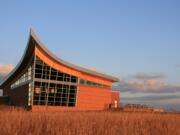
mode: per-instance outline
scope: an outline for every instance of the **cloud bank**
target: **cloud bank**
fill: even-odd
[[[166,76],[162,74],[149,74],[142,73],[135,75],[129,80],[122,80],[121,78],[121,82],[116,84],[114,84],[113,89],[121,92],[121,103],[128,103],[143,104],[152,106],[161,107],[167,109],[173,109],[179,111],[180,111],[180,85],[175,85],[169,84],[164,82],[164,79],[166,79]]]
[[[122,92],[128,92],[135,93],[133,92],[150,93],[171,93],[180,92],[180,85],[173,85],[166,83],[165,83],[161,80],[165,78],[165,75],[159,74],[147,75],[149,74],[144,74],[140,73],[142,74],[138,74],[134,76],[133,75],[133,79],[128,81],[123,80],[119,83],[114,85],[113,89],[116,90],[118,90]]]
[[[157,79],[164,79],[166,76],[162,74],[148,74],[142,73],[138,73],[138,74],[134,76],[134,78],[144,80],[151,80],[154,79],[152,80]]]
[[[167,100],[171,100],[171,99],[175,100],[179,100],[180,99],[180,95],[149,95],[149,96],[135,97],[124,97],[120,98],[123,100],[132,101],[136,100],[141,101],[147,100],[145,101],[154,101]]]

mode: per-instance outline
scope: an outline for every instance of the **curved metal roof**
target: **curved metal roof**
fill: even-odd
[[[118,82],[119,80],[118,78],[108,75],[107,75],[103,73],[99,73],[99,72],[84,68],[71,63],[66,61],[59,58],[55,55],[40,41],[38,37],[32,29],[30,30],[30,34],[28,42],[25,50],[23,56],[20,61],[17,65],[8,75],[1,83],[0,86],[1,86],[6,83],[10,78],[11,80],[11,77],[15,75],[23,64],[30,56],[34,50],[35,47],[35,44],[31,44],[31,39],[34,39],[37,44],[36,45],[37,45],[48,55],[61,64],[65,65],[66,66],[82,72],[92,75],[104,78],[108,80],[110,80],[114,82]]]
[[[31,41],[31,31],[30,29],[30,34],[25,50],[22,57],[19,62],[13,70],[4,78],[0,84],[0,88],[3,88],[4,83],[5,84],[15,76],[18,74],[21,69],[24,69],[22,68],[26,66],[26,65],[22,63],[27,63],[27,59],[28,61],[31,56],[32,58],[32,52],[33,54],[35,45],[30,43]]]

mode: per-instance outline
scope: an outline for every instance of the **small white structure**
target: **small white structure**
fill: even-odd
[[[118,107],[118,103],[116,99],[114,102],[114,107],[117,108]]]

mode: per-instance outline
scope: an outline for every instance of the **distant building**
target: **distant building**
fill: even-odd
[[[47,49],[43,44],[37,37],[33,31],[30,31],[30,34],[26,49],[22,58],[18,64],[15,68],[6,78],[0,85],[0,88],[3,89],[3,96],[7,97],[10,105],[29,107],[33,110],[102,110],[111,107],[117,107],[119,103],[119,92],[112,91],[111,87],[113,83],[119,81],[117,78],[97,72],[92,70],[86,69],[70,63],[58,58]]]
[[[161,108],[156,108],[145,105],[137,104],[128,104],[124,105],[121,109],[124,111],[129,112],[163,112],[165,111]]]

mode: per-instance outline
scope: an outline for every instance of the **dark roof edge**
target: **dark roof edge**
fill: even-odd
[[[0,82],[0,86],[1,88],[3,84],[8,80],[10,76],[14,74],[16,71],[17,69],[18,71],[18,69],[22,63],[23,60],[25,56],[27,51],[28,51],[28,47],[30,39],[30,36],[28,37],[28,41],[25,49],[23,55],[18,63],[14,69]],[[31,28],[30,31],[29,35],[32,35],[31,34]]]
[[[47,54],[60,63],[62,63],[64,65],[80,71],[85,72],[85,73],[90,74],[104,78],[115,82],[119,82],[119,79],[115,77],[109,75],[103,74],[105,73],[100,73],[96,71],[90,70],[76,65],[72,63],[71,63],[59,58],[50,51],[40,40],[33,30],[31,28],[30,33],[31,35],[39,45]]]

